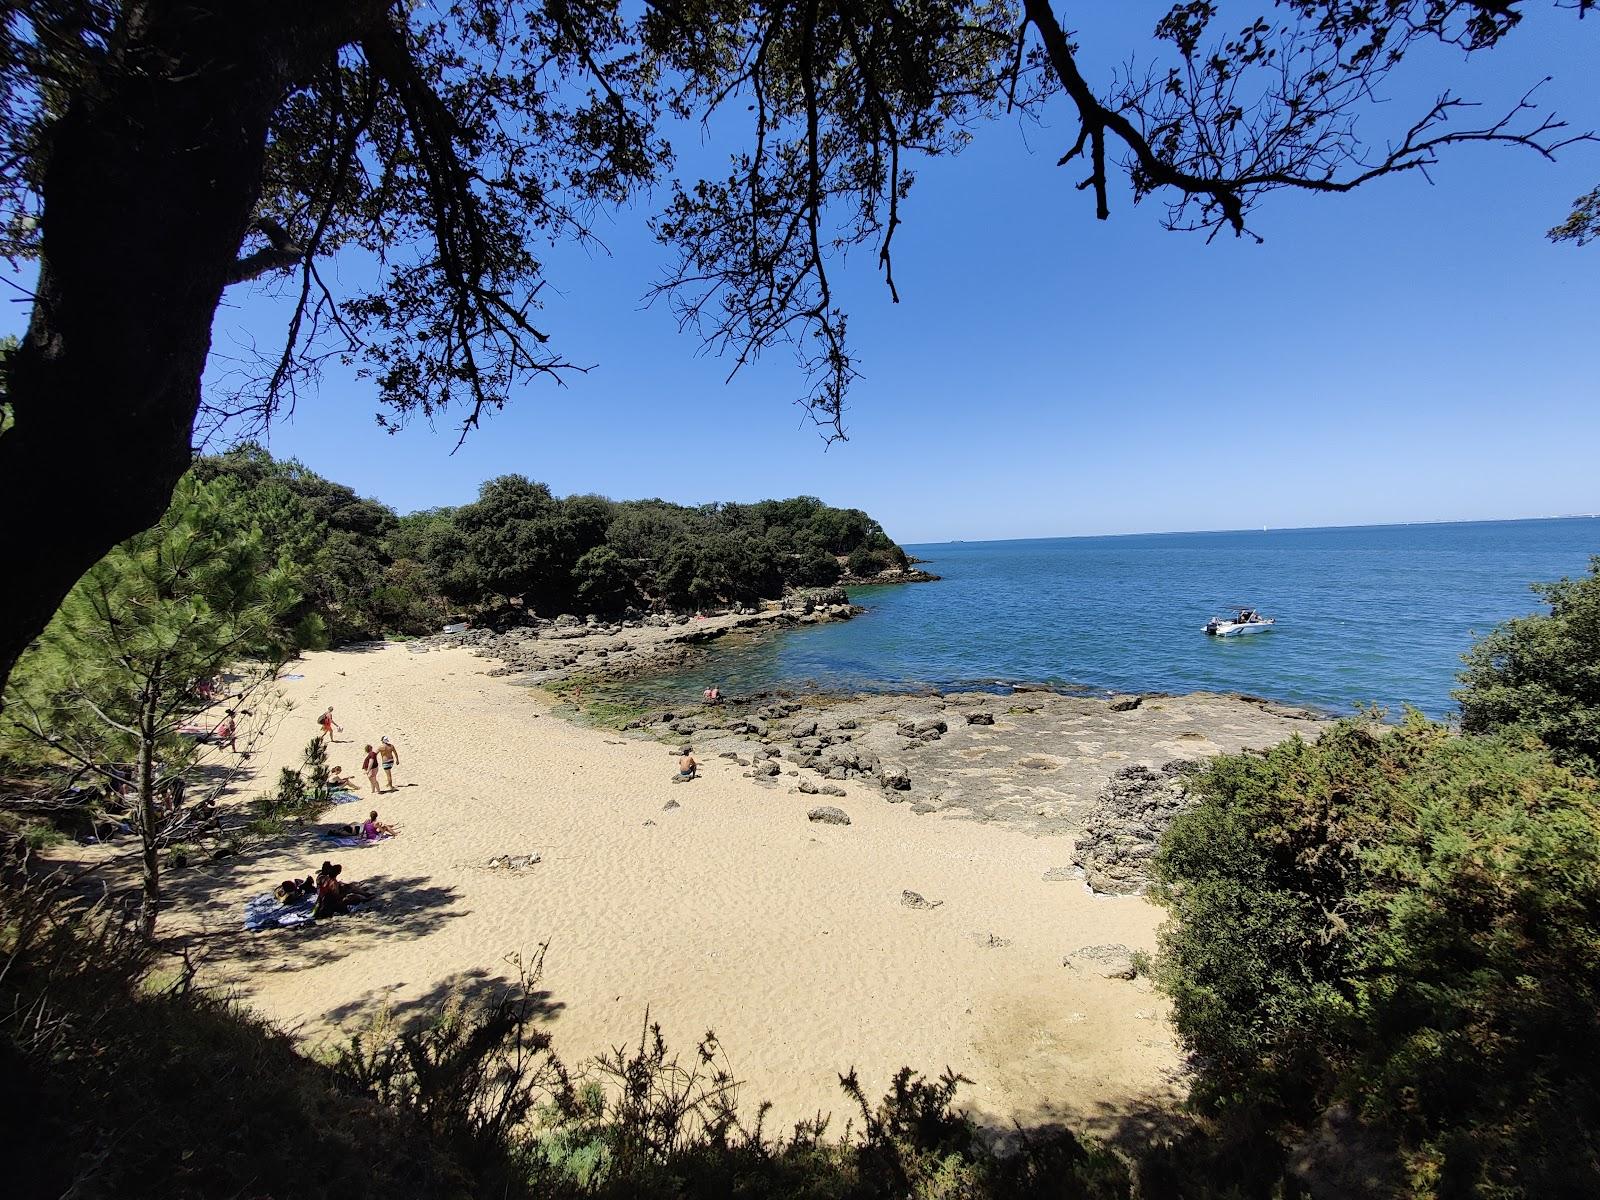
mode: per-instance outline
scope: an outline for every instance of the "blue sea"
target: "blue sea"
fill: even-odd
[[[1406,702],[1437,718],[1449,715],[1460,658],[1474,638],[1506,618],[1543,609],[1529,583],[1583,574],[1600,547],[1600,518],[1563,519],[973,542],[907,546],[941,582],[850,590],[868,612],[853,621],[798,630],[713,650],[695,670],[656,683],[656,696],[691,696],[713,680],[729,695],[775,689],[835,691],[948,689],[1028,682],[1103,691],[1239,691],[1338,712],[1371,702],[1395,712]],[[1219,640],[1201,632],[1207,617],[1244,604],[1278,620],[1272,632]]]

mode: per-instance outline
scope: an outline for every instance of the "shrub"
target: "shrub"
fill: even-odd
[[[1158,898],[1170,911],[1156,974],[1175,1002],[1174,1022],[1198,1069],[1195,1098],[1211,1112],[1253,1108],[1295,1124],[1342,1100],[1393,1135],[1415,1195],[1541,1196],[1600,1192],[1600,809],[1594,785],[1561,768],[1545,750],[1498,738],[1460,737],[1411,713],[1400,728],[1385,731],[1368,719],[1339,722],[1313,744],[1295,738],[1265,753],[1218,758],[1191,785],[1200,803],[1175,821],[1157,857]]]
[[[472,1190],[461,1167],[418,1131],[406,1114],[344,1089],[334,1074],[297,1054],[290,1039],[216,995],[194,988],[187,969],[159,980],[156,952],[133,929],[103,909],[83,910],[49,883],[12,881],[0,888],[0,955],[8,965],[0,980],[0,1154],[5,1157],[7,1194],[23,1198],[70,1195],[90,1200],[142,1197],[187,1200],[236,1195],[350,1199],[370,1195],[438,1197],[467,1195]]]
[[[1466,668],[1460,676],[1463,686],[1454,694],[1461,705],[1464,732],[1526,731],[1544,742],[1566,765],[1589,774],[1600,774],[1600,556],[1593,557],[1587,577],[1534,585],[1533,590],[1549,604],[1552,611],[1509,620],[1478,642],[1465,658]]]
[[[299,768],[281,767],[277,782],[272,790],[259,796],[255,802],[255,815],[249,826],[252,832],[264,835],[281,833],[292,823],[314,820],[330,807],[332,800],[326,745],[319,736],[311,740],[303,751],[302,764]]]

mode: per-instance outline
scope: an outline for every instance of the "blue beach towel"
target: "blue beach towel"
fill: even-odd
[[[300,900],[286,904],[280,903],[271,893],[249,900],[245,907],[244,928],[253,931],[271,928],[288,928],[309,922],[315,902],[315,892]]]
[[[337,792],[330,795],[330,802],[336,805],[354,802],[360,799],[359,795],[349,792]]]

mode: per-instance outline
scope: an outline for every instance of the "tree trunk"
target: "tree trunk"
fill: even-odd
[[[192,457],[191,440],[214,314],[257,204],[270,118],[293,84],[321,66],[348,34],[355,0],[233,0],[215,5],[150,0],[125,5],[121,37],[95,82],[77,92],[52,130],[43,185],[42,253],[37,293],[27,333],[7,365],[14,426],[0,438],[0,559],[8,582],[0,591],[0,693],[17,659],[43,628],[76,580],[114,545],[157,521]]]
[[[161,905],[159,842],[161,816],[155,793],[154,747],[155,737],[152,729],[154,704],[147,695],[146,703],[142,705],[138,770],[139,829],[142,845],[142,894],[140,922],[145,937],[152,939]]]

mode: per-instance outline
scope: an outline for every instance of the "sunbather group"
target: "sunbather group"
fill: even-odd
[[[274,898],[282,904],[293,904],[301,902],[314,894],[315,899],[311,915],[315,920],[347,912],[351,906],[372,900],[372,893],[365,886],[355,882],[340,880],[342,865],[324,861],[314,877],[308,876],[303,880],[293,879],[284,881],[273,891]]]

